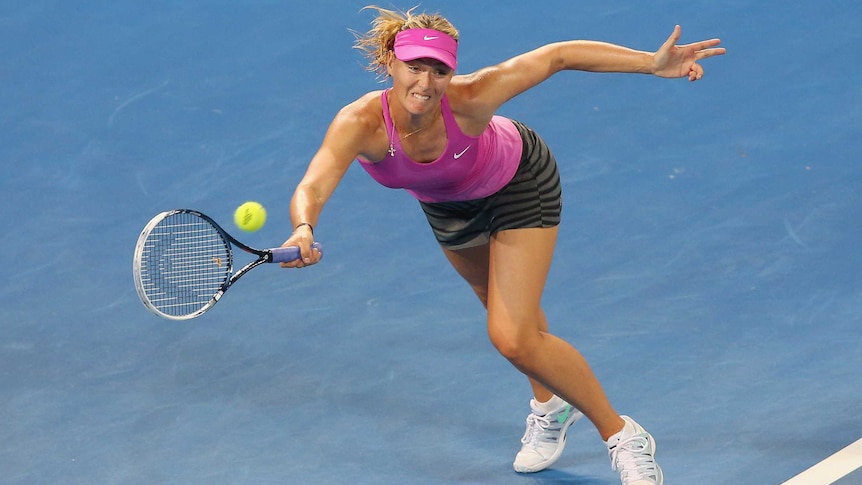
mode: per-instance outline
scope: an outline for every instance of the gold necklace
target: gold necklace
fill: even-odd
[[[400,139],[405,139],[423,130],[426,127],[420,127],[420,128],[409,133],[403,136],[399,134]],[[393,122],[393,127],[395,126],[394,123],[394,119]],[[397,128],[395,131],[397,132]]]
[[[419,128],[407,134],[402,136],[397,130],[394,119],[390,112],[390,118],[392,121],[392,129],[389,138],[390,142],[388,150],[387,150],[391,158],[395,156],[394,140],[394,136],[396,133],[401,141],[425,129],[425,126]]]

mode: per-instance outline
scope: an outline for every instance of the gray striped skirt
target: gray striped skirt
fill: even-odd
[[[555,158],[546,144],[536,133],[521,123],[514,122],[520,133],[523,141],[522,157],[517,171],[512,180],[498,192],[488,197],[476,200],[432,203],[419,202],[439,243],[449,249],[460,249],[487,244],[491,235],[499,231],[519,228],[554,227],[560,223],[562,205],[560,180]]]

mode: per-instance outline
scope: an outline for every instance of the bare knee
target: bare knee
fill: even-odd
[[[499,353],[519,369],[529,368],[534,356],[537,348],[536,341],[540,337],[537,332],[532,332],[511,326],[507,330],[500,327],[489,321],[489,335],[491,342]]]

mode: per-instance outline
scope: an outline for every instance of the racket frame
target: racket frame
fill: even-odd
[[[151,219],[143,229],[136,244],[133,262],[133,271],[136,290],[141,300],[150,311],[161,317],[172,320],[186,320],[198,317],[210,309],[217,303],[232,284],[255,267],[265,263],[284,262],[291,261],[299,258],[299,247],[265,249],[255,249],[241,242],[232,236],[210,217],[197,210],[189,209],[174,209],[159,213]],[[190,214],[199,218],[211,225],[221,237],[225,245],[228,258],[226,271],[226,277],[209,301],[193,312],[181,315],[169,314],[159,309],[150,299],[145,289],[142,274],[142,266],[145,244],[153,230],[158,224],[169,217],[180,214]],[[258,257],[237,271],[233,272],[233,251],[234,247]],[[319,243],[314,243],[313,247],[319,251],[321,250]]]

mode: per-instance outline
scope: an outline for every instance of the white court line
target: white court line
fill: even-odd
[[[805,471],[785,482],[781,485],[829,485],[862,467],[862,438]]]

